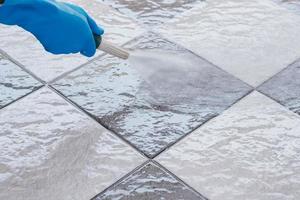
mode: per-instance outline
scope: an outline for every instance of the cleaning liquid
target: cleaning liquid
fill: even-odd
[[[201,85],[201,66],[199,69],[199,58],[195,56],[189,52],[167,51],[163,50],[138,50],[130,53],[130,56],[128,60],[129,66],[133,68],[138,72],[140,76],[147,84],[147,89],[154,96],[165,102],[172,103],[169,101],[174,101],[173,103],[180,101],[185,101],[186,97],[190,99],[198,95],[198,89]]]
[[[147,50],[139,50],[131,52],[131,53],[128,61],[131,67],[138,71],[141,77],[146,81],[150,83],[154,83],[156,81],[160,81],[167,82],[175,84],[186,80],[186,76],[192,74],[198,70],[193,60],[195,60],[195,56],[190,55],[190,53],[180,53],[173,51],[151,50],[145,51]]]

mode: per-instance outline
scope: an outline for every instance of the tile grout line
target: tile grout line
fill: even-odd
[[[254,91],[255,91],[254,89],[250,89],[250,90],[238,99],[235,101],[229,106],[218,114],[214,116],[213,117],[206,120],[201,124],[197,126],[190,131],[188,132],[173,143],[172,143],[165,148],[154,156],[152,159],[154,159],[160,155],[161,154],[167,151],[178,143],[180,142],[189,136],[195,131],[211,121],[212,120],[221,115],[227,110],[234,106],[235,105],[246,97]]]
[[[300,57],[299,57],[294,61],[292,62],[282,69],[280,70],[276,73],[275,74],[268,78],[260,84],[258,86],[254,87],[255,90],[260,91],[259,87],[263,86],[263,85],[272,79],[276,76],[283,72],[284,71],[291,66],[295,64],[300,61]]]
[[[45,87],[45,85],[41,85],[37,87],[28,93],[10,102],[2,107],[0,107],[0,112],[5,109],[18,102],[30,95],[44,87]]]
[[[191,191],[200,196],[205,200],[209,200],[208,198],[204,196],[195,189],[188,184],[182,180],[176,175],[169,170],[158,162],[154,160],[149,159],[136,167],[136,168],[132,170],[112,184],[107,187],[99,193],[92,198],[91,200],[96,200],[97,197],[100,196],[106,192],[111,188],[115,187],[130,176],[136,172],[141,169],[148,164],[152,164],[155,165],[167,174],[174,178],[176,180],[183,185],[191,189]]]
[[[59,91],[55,89],[55,88],[50,85],[46,85],[47,89],[48,88],[55,93],[65,100],[68,104],[72,105],[75,109],[79,111],[85,115],[90,119],[91,119],[95,122],[100,126],[104,128],[111,133],[111,134],[116,136],[129,146],[134,150],[140,154],[143,158],[148,159],[150,159],[141,152],[134,146],[122,137],[113,131],[109,129],[105,126],[104,126],[95,119],[94,116],[89,113],[83,109],[78,105],[77,104],[66,97]]]
[[[78,66],[73,69],[69,70],[65,72],[64,72],[56,77],[48,81],[47,84],[49,85],[63,78],[73,72],[93,62],[101,57],[105,55],[105,53],[101,53],[100,55],[96,56],[93,58],[82,64]]]
[[[97,196],[99,196],[103,194],[111,188],[116,186],[127,178],[135,172],[141,169],[146,165],[151,162],[151,160],[147,160],[145,161],[126,174],[113,183],[108,186],[93,197],[89,200],[96,200]]]
[[[46,83],[45,81],[41,79],[30,70],[25,67],[25,66],[15,59],[8,54],[4,51],[1,49],[0,48],[0,52],[3,56],[14,64],[16,65],[31,76],[43,85],[47,84]]]
[[[220,67],[212,62],[208,60],[192,50],[187,47],[186,46],[176,42],[171,39],[167,38],[165,38],[165,36],[159,32],[153,32],[156,34],[160,37],[176,45],[181,48],[185,49],[186,50],[195,56],[203,60],[219,70],[227,74],[228,74],[238,80],[250,87],[253,88],[254,88],[254,87],[238,77],[233,74],[232,73],[225,70]]]
[[[186,186],[192,190],[193,192],[197,194],[203,198],[205,199],[203,200],[209,200],[208,198],[203,195],[197,190],[184,181],[175,174],[172,172],[166,167],[162,165],[162,164],[155,160],[151,160],[151,162],[157,165],[161,168],[167,173],[174,177],[178,182]]]
[[[53,83],[57,82],[62,79],[74,72],[79,70],[84,67],[89,65],[90,64],[91,64],[96,61],[105,56],[108,55],[108,54],[104,52],[92,59],[83,64],[79,65],[79,66],[71,70],[67,71],[55,78],[51,80],[47,83],[48,85],[55,84]],[[141,36],[146,33],[146,29],[145,32],[143,29],[143,33],[140,34],[131,39],[126,42],[125,42],[121,45],[119,46],[123,47],[129,43],[133,41],[137,38]]]
[[[262,91],[256,90],[255,91],[266,97],[270,99],[276,103],[281,106],[286,110],[289,112],[290,112],[300,119],[300,114],[297,113],[292,110],[286,106],[276,99],[275,99],[267,94],[263,93]]]

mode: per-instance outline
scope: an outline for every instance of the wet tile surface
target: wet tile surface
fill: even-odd
[[[260,91],[277,101],[296,113],[300,115],[300,78],[299,80],[300,74],[300,61],[296,62],[269,80],[261,86],[259,88]]]
[[[4,57],[0,54],[0,109],[5,106],[20,98],[29,93],[35,90],[41,86],[41,84],[18,66],[13,63]]]
[[[68,55],[53,55],[46,52],[38,41],[30,34],[17,27],[11,27],[0,25],[0,48],[27,68],[44,81],[49,81],[64,73],[73,69],[87,62],[89,59],[78,54]],[[116,44],[123,44],[143,32],[143,30],[135,23],[130,19],[105,5],[98,3],[93,0],[86,1],[84,0],[71,0],[71,2],[84,7],[97,22],[105,28],[105,36],[111,41]],[[101,51],[96,54],[100,55]]]
[[[112,200],[110,199],[119,200],[162,200],[166,199],[181,200],[204,200],[205,198],[198,194],[169,174],[162,169],[158,166],[152,163],[148,163],[143,167],[139,169],[113,187],[110,188],[103,193],[94,198],[93,200]]]
[[[134,40],[128,47],[136,50],[132,55],[132,59],[125,61],[106,56],[91,64],[73,73],[54,84],[54,87],[85,110],[93,115],[105,126],[122,136],[148,156],[153,157],[165,148],[207,120],[217,115],[252,89],[247,85],[215,67],[204,60],[177,46],[152,34]],[[141,55],[140,63],[133,60]],[[135,57],[136,51],[141,53]],[[169,62],[163,62],[165,58]]]
[[[253,86],[257,86],[264,81],[299,58],[300,52],[300,39],[299,35],[300,29],[300,16],[281,6],[272,1],[266,0],[247,0],[243,1],[235,0],[224,1],[218,0],[206,1],[205,6],[196,7],[173,20],[167,25],[163,27],[161,31],[165,37],[177,42],[192,50],[215,64],[245,81]]]
[[[187,10],[191,9],[194,5],[203,2],[200,0],[143,0],[135,1],[137,0],[97,0],[111,6],[126,15],[131,17],[137,21],[143,24],[150,25],[159,25],[167,21],[177,15]]]
[[[300,159],[299,155],[300,149],[300,119],[297,115],[265,96],[255,91],[249,95],[219,116],[206,124],[167,151],[160,155],[157,160],[202,194],[210,199],[217,200],[229,200],[236,199],[251,200],[255,199],[272,200],[295,200],[300,198],[300,194],[299,190],[300,186],[299,178],[300,170]]]
[[[48,89],[43,88],[26,97],[18,102],[0,110],[0,199],[11,200],[89,200],[94,196],[139,165],[144,161],[141,156],[97,123],[75,109],[59,96]]]
[[[296,14],[300,14],[300,0],[272,0],[275,2],[282,6],[283,6],[293,11],[295,11]]]

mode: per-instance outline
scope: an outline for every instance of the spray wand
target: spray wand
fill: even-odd
[[[98,35],[94,34],[94,37],[96,44],[97,49],[101,50],[107,53],[123,59],[127,59],[129,57],[129,53],[125,50],[124,49],[113,44],[109,42],[105,41],[103,37]]]

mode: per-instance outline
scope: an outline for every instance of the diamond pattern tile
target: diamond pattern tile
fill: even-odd
[[[30,34],[17,27],[13,27],[1,25],[0,28],[0,48],[27,68],[44,81],[48,82],[60,75],[77,67],[87,62],[89,59],[78,54],[62,55],[53,55],[46,52],[38,41]],[[86,1],[84,0],[70,0],[69,2],[77,4],[85,8],[90,15],[101,25],[105,28],[105,36],[111,41],[117,44],[122,44],[132,39],[136,36],[141,34],[143,31],[139,26],[130,19],[107,6],[93,0]],[[97,55],[101,55],[99,51]]]
[[[217,115],[251,90],[249,86],[240,81],[186,50],[179,47],[153,34],[149,34],[144,37],[140,37],[127,46],[135,50],[128,62],[119,59],[106,56],[91,64],[73,73],[54,84],[55,88],[92,115],[104,125],[115,132],[119,134],[149,157],[153,157],[168,146],[209,119]],[[163,58],[168,58],[169,64],[164,62]],[[135,62],[140,59],[141,55],[141,62]]]
[[[207,1],[205,6],[196,7],[173,20],[160,30],[165,37],[177,42],[188,48],[207,59],[213,63],[243,80],[253,86],[257,86],[296,60],[300,55],[300,39],[299,35],[300,29],[300,16],[281,6],[270,0],[243,0],[245,1],[233,0],[226,1],[218,0]]]
[[[18,66],[13,63],[4,57],[0,54],[0,109],[5,106],[20,98],[29,93],[35,90],[41,86],[41,84]]]
[[[144,166],[136,171],[116,185],[110,188],[103,193],[94,198],[93,200],[109,200],[113,199],[124,200],[162,200],[166,199],[187,200],[202,200],[206,199],[192,190],[187,186],[180,182],[170,174],[163,169],[153,163],[149,163]]]
[[[63,99],[49,89],[42,88],[16,103],[0,110],[0,199],[13,200],[89,200],[94,196],[136,167],[144,162],[144,159],[130,147],[125,144],[105,129],[69,104]]]
[[[253,92],[218,117],[212,120],[178,143],[173,147],[159,156],[157,160],[202,194],[210,199],[217,200],[229,200],[236,199],[251,200],[255,199],[266,200],[278,200],[282,199],[291,200],[295,200],[300,198],[300,175],[300,117],[258,92]]]
[[[159,25],[167,21],[175,16],[180,14],[187,10],[191,9],[194,5],[202,2],[203,1],[191,0],[170,0],[172,1],[166,0],[138,0],[140,1],[132,0],[97,0],[113,7],[124,14],[131,17],[137,21],[143,24],[150,25]]]
[[[260,91],[274,99],[298,114],[300,114],[300,64],[300,60],[299,60],[269,80],[261,86],[259,88]]]

